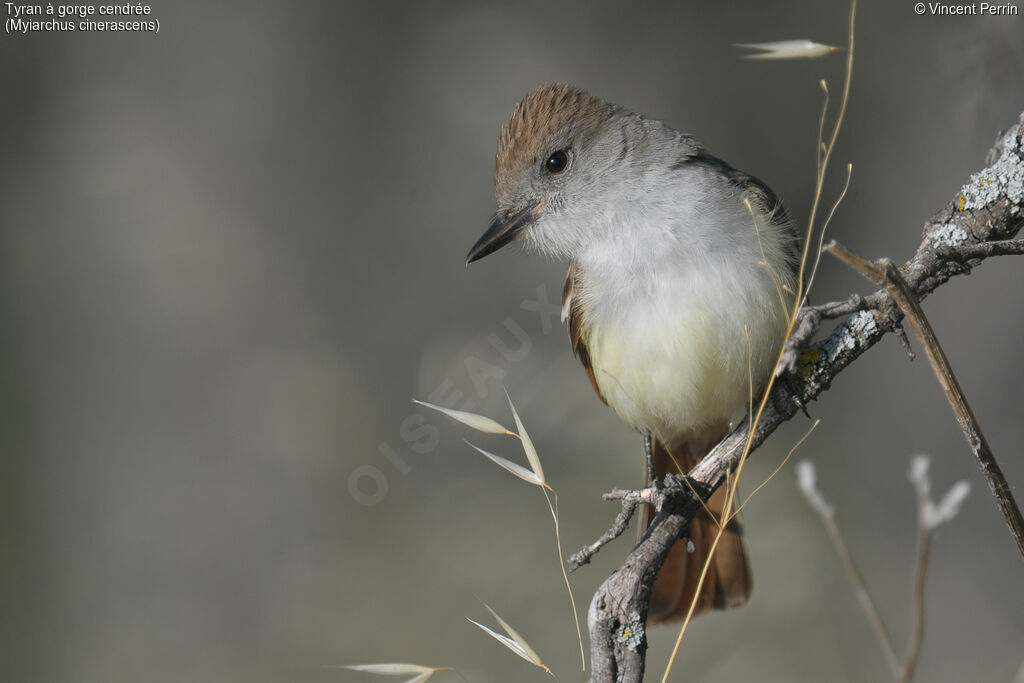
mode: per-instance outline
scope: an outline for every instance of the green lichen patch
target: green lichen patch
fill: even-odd
[[[798,359],[797,366],[797,371],[798,375],[801,379],[806,380],[812,375],[818,364],[822,362],[826,357],[824,352],[817,348],[808,348],[801,353]]]

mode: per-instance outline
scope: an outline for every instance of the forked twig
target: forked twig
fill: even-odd
[[[614,520],[613,525],[596,540],[582,548],[571,556],[568,563],[570,571],[574,571],[580,567],[589,563],[592,558],[602,547],[622,534],[628,527],[630,521],[639,505],[645,502],[641,500],[643,492],[615,490],[609,494],[605,494],[604,500],[622,499],[622,508]]]
[[[865,582],[834,519],[834,508],[825,499],[817,487],[815,469],[810,461],[801,461],[797,467],[797,485],[818,515],[855,591],[858,600],[874,631],[888,663],[893,680],[897,683],[907,683],[912,679],[920,654],[923,642],[925,618],[925,582],[932,537],[936,527],[953,520],[970,488],[966,481],[957,482],[937,505],[930,497],[929,462],[927,456],[916,456],[911,463],[908,478],[914,486],[917,494],[917,549],[910,602],[911,612],[907,650],[902,659],[898,658],[892,638],[868,590]]]

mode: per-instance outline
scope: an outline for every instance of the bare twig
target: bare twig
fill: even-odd
[[[1024,240],[1008,240],[997,242],[992,242],[970,245],[965,245],[959,248],[944,248],[937,251],[941,257],[964,262],[971,260],[982,259],[993,256],[1006,255],[1019,255],[1024,254]]]
[[[908,683],[913,677],[923,644],[925,617],[925,579],[931,545],[932,532],[919,530],[917,545],[917,555],[915,565],[914,581],[911,604],[911,618],[910,637],[907,647],[907,652],[896,679],[900,683]]]
[[[817,487],[815,470],[811,461],[801,461],[797,466],[797,474],[798,486],[818,515],[855,591],[858,602],[864,611],[875,633],[894,678],[900,675],[901,667],[892,638],[868,590],[865,582],[852,556],[834,519],[834,508],[825,499]]]
[[[923,642],[925,619],[925,580],[931,544],[932,529],[925,520],[928,501],[927,485],[917,484],[918,503],[918,526],[917,549],[910,609],[910,635],[904,660],[896,679],[900,683],[905,683],[911,680],[917,664]],[[926,477],[923,471],[918,481],[926,483]],[[911,480],[914,481],[914,465],[911,467]]]
[[[634,498],[622,496],[622,509],[616,518],[611,528],[595,541],[573,554],[569,559],[569,565],[570,571],[574,571],[580,567],[589,563],[591,559],[602,547],[622,534],[628,527],[630,521],[635,512],[636,508],[640,503]],[[610,499],[606,494],[605,498]]]
[[[989,486],[1020,553],[1024,556],[1024,519],[1004,476],[943,350],[924,312],[906,281],[889,259],[881,259],[873,264],[857,256],[841,245],[833,243],[824,249],[861,274],[884,287],[914,329],[924,349],[925,354],[953,410],[957,420]]]

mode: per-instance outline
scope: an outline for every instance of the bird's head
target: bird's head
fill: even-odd
[[[630,124],[639,121],[638,117],[571,85],[551,84],[532,90],[519,102],[499,136],[495,167],[495,193],[498,209],[486,231],[469,252],[466,263],[474,262],[520,237],[529,246],[550,256],[572,258],[592,236],[587,226],[597,225],[604,205],[625,189],[621,169],[630,154]]]

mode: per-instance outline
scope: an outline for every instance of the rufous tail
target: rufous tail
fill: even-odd
[[[691,523],[690,534],[694,550],[687,553],[687,539],[677,540],[654,582],[648,617],[649,625],[683,619],[695,599],[694,616],[710,609],[729,609],[743,606],[749,599],[752,587],[752,574],[738,516],[723,517],[727,492],[724,484],[714,493]],[[702,437],[671,451],[657,439],[653,440],[654,469],[660,481],[667,473],[686,474],[719,439]],[[709,554],[712,558],[699,592],[697,587],[702,571]],[[726,525],[712,556],[711,549],[721,523]],[[646,529],[655,512],[648,508],[641,530]],[[715,429],[720,438],[725,431]]]

